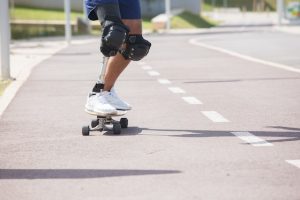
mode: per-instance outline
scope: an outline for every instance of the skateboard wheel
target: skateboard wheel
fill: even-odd
[[[89,136],[90,129],[89,126],[85,126],[83,127],[82,128],[82,135],[85,136]]]
[[[121,118],[120,121],[121,128],[128,128],[128,119],[126,118]]]
[[[92,120],[91,123],[91,127],[94,128],[99,125],[99,120]]]
[[[113,132],[116,136],[117,135],[121,134],[121,124],[119,123],[114,123],[113,126]]]

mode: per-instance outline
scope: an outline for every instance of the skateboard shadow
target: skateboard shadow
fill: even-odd
[[[166,134],[156,134],[154,133],[151,135],[156,136],[181,137],[186,138],[194,138],[215,137],[236,137],[230,132],[240,132],[241,130],[222,131],[214,130],[196,130],[174,129],[157,129],[145,128],[141,128],[143,131],[166,132]],[[289,127],[275,126],[267,126],[270,128],[275,128],[280,129],[285,131],[247,131],[254,135],[260,137],[277,138],[275,139],[268,139],[265,141],[272,143],[281,142],[296,141],[300,140],[300,128]],[[179,134],[183,132],[185,132],[185,134]],[[245,130],[241,131],[245,133]],[[150,135],[152,134],[148,134],[146,135]],[[143,135],[143,132],[142,134],[139,135]]]
[[[220,130],[199,130],[177,129],[161,129],[149,128],[133,127],[129,127],[126,129],[122,129],[122,133],[119,135],[115,135],[109,131],[103,133],[103,135],[108,136],[134,136],[141,135],[161,136],[190,138],[194,138],[217,137],[236,137],[230,132],[247,132],[247,130]],[[277,138],[275,139],[268,139],[265,141],[272,143],[281,142],[296,141],[300,140],[300,128],[291,127],[275,126],[267,126],[267,128],[273,128],[283,130],[281,131],[256,131],[248,130],[248,131],[256,136],[260,137]],[[150,131],[152,132],[147,134],[143,133],[145,131]]]
[[[3,179],[82,179],[103,178],[112,177],[135,176],[156,175],[175,174],[181,173],[181,171],[175,170],[140,170],[134,169],[130,170],[118,169],[0,169],[0,180]]]
[[[127,127],[129,128],[122,129],[122,133],[119,135],[115,135],[110,131],[105,131],[103,134],[103,135],[108,136],[135,136],[139,134],[144,130],[138,127]]]
[[[243,79],[228,79],[210,80],[202,80],[186,81],[182,83],[189,84],[201,84],[218,83],[236,82],[242,82],[259,81],[264,81],[285,80],[291,80],[300,79],[299,77],[286,77],[282,78],[261,78]]]

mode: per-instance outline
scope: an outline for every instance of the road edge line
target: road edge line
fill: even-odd
[[[198,39],[193,38],[195,39],[190,39],[189,42],[190,44],[206,48],[212,50],[213,50],[230,55],[235,57],[249,61],[254,62],[265,65],[270,66],[276,68],[282,69],[288,71],[299,73],[300,73],[300,69],[299,69],[289,66],[283,64],[275,63],[273,62],[260,59],[245,55],[232,51],[218,47],[211,45],[206,44],[198,41]]]

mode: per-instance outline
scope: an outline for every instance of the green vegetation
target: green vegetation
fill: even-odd
[[[11,32],[13,40],[14,39],[26,39],[34,37],[56,36],[60,36],[64,35],[64,28],[63,26],[59,27],[52,25],[43,25],[37,26],[25,25],[27,26],[21,25],[14,25],[14,23],[11,27]],[[77,34],[76,32],[72,31],[73,33],[71,34]]]
[[[63,10],[45,9],[41,8],[23,7],[14,7],[16,8],[10,10],[11,19],[16,20],[63,20],[65,19],[65,15]],[[72,11],[71,16],[71,20],[76,20],[77,17],[81,17],[84,15],[80,12],[78,12]]]
[[[213,5],[212,5],[209,3],[204,2],[202,5],[203,6],[203,10],[206,11],[213,11],[213,7],[214,9]]]
[[[11,20],[33,20],[56,21],[62,21],[66,18],[63,10],[47,9],[35,8],[31,7],[27,7],[21,6],[23,7],[16,7],[10,10]],[[64,35],[64,26],[57,26],[49,24],[41,25],[40,26],[34,25],[26,25],[26,26],[19,24],[12,24],[12,39],[21,39],[34,37],[53,36]],[[152,29],[151,19],[147,18],[148,19],[143,20],[143,28],[148,29]],[[83,13],[74,11],[72,11],[71,16],[71,20],[74,21],[79,17],[83,17]],[[99,30],[92,30],[92,34],[99,34]],[[72,34],[77,34],[74,30]]]
[[[64,28],[63,24],[59,26],[53,24],[33,25],[28,24],[24,25],[20,24],[14,24],[13,21],[16,20],[33,20],[56,21],[64,21],[65,17],[64,11],[62,10],[48,9],[28,7],[15,7],[14,9],[10,9],[10,15],[12,20],[12,24],[11,29],[13,39],[21,39],[35,37],[51,36],[64,35]],[[84,15],[80,12],[72,11],[71,16],[71,20],[74,21],[79,17],[81,17]],[[72,34],[77,34],[74,30]]]
[[[250,11],[257,11],[258,7],[263,10],[274,11],[276,10],[276,0],[255,0],[257,1],[251,0],[228,0],[227,3],[227,7],[232,8],[232,7],[236,8],[240,8],[241,10]],[[211,10],[215,7],[220,8],[224,7],[224,1],[222,0],[205,0],[204,3],[203,10],[206,11],[213,11]]]
[[[171,24],[172,28],[209,28],[217,25],[218,23],[214,21],[208,19],[199,15],[194,14],[185,11],[185,12],[182,13],[172,18]]]
[[[6,87],[10,84],[11,80],[0,80],[0,97],[2,95]]]
[[[143,29],[152,30],[153,28],[153,26],[151,22],[151,18],[144,18],[143,20],[143,24],[142,25]]]
[[[64,35],[64,27],[63,23],[59,25],[55,24],[47,23],[39,25],[35,24],[28,24],[12,23],[12,39],[19,39],[35,37],[49,36]],[[36,8],[28,7],[16,7],[10,11],[12,22],[15,20],[34,20],[55,21],[59,21],[63,22],[65,16],[63,10],[45,9]],[[173,17],[171,26],[176,29],[183,28],[206,28],[211,27],[216,25],[217,23],[206,18],[187,12],[183,12],[177,16]],[[151,18],[144,18],[143,21],[143,29],[149,30],[153,30],[153,26],[151,22]],[[70,18],[74,21],[79,17],[83,17],[83,14],[80,12],[75,12],[73,11]],[[99,34],[99,27],[93,27],[92,34]],[[78,34],[73,27],[73,33],[74,35]]]

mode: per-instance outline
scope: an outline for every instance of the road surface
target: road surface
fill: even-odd
[[[129,126],[119,137],[108,133],[94,133],[88,137],[81,136],[81,127],[94,118],[83,111],[87,93],[92,87],[96,78],[101,57],[98,52],[98,43],[96,39],[93,43],[72,45],[37,66],[0,119],[0,196],[2,200],[69,199],[141,200],[166,199],[174,200],[201,199],[284,199],[295,200],[300,198],[300,75],[299,36],[271,31],[245,31],[209,35],[205,34],[193,35],[159,35],[147,37],[154,44],[150,54],[144,61],[133,63],[121,76],[116,87],[119,95],[135,107],[128,114]],[[292,68],[278,68],[278,65]]]

